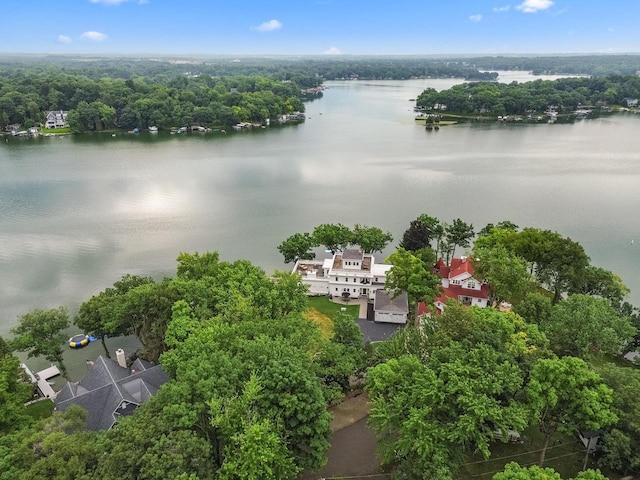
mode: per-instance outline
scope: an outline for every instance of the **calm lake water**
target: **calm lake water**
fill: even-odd
[[[372,224],[392,232],[397,241],[412,219],[424,212],[448,222],[458,217],[479,227],[507,219],[520,225],[553,229],[581,243],[596,265],[618,272],[632,291],[631,302],[640,303],[640,115],[619,115],[560,125],[457,125],[430,132],[414,123],[413,99],[426,87],[446,88],[461,80],[436,80],[328,82],[324,97],[307,104],[308,119],[304,124],[227,134],[92,136],[1,140],[0,157],[0,335],[6,335],[20,314],[35,308],[69,307],[72,312],[85,300],[128,273],[153,276],[174,275],[178,252],[219,251],[223,260],[248,259],[268,271],[287,268],[275,246],[291,234],[310,230],[319,223]],[[523,80],[522,74],[510,74],[505,81]]]

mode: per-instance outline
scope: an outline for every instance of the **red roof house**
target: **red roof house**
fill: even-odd
[[[443,312],[448,299],[454,299],[467,306],[477,306],[483,308],[487,307],[489,303],[489,286],[473,277],[474,273],[472,261],[466,257],[453,258],[449,266],[440,258],[434,267],[434,273],[441,278],[442,285],[441,294],[434,302],[438,314]],[[422,301],[418,306],[417,314],[420,315],[428,313],[428,308]]]

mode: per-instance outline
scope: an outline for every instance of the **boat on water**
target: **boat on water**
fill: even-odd
[[[158,133],[158,127],[156,126],[152,126],[148,127],[150,133]]]

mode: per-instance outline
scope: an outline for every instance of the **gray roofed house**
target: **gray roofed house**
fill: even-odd
[[[86,427],[90,430],[107,430],[115,424],[120,416],[126,416],[132,414],[138,406],[145,402],[158,391],[161,385],[167,382],[169,378],[160,365],[155,365],[137,358],[129,368],[123,368],[114,360],[99,356],[82,380],[76,383],[68,382],[56,396],[55,401],[57,410],[64,411],[71,405],[78,405],[88,411]]]
[[[407,292],[402,292],[394,298],[391,293],[383,289],[378,289],[375,294],[374,305],[374,322],[398,323],[403,324],[407,322],[407,317],[409,312]]]

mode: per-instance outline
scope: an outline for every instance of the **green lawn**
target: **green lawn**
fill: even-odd
[[[46,399],[41,401],[30,404],[26,406],[26,413],[30,416],[37,420],[43,418],[50,417],[55,407],[54,403],[50,399]]]
[[[341,308],[346,308],[347,313],[354,318],[358,318],[359,314],[359,305],[345,305],[331,302],[327,296],[316,296],[307,298],[309,307],[314,309],[332,319],[336,312],[341,312]]]
[[[49,129],[43,128],[42,131],[43,134],[65,134],[72,133],[72,131],[70,127],[63,127],[65,128]]]

